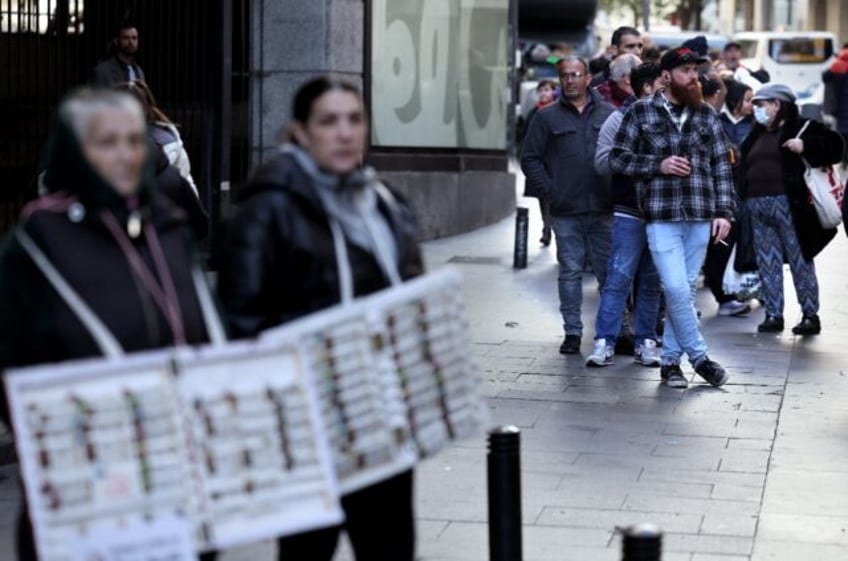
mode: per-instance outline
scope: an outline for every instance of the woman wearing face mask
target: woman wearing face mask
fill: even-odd
[[[413,216],[404,202],[378,181],[372,169],[361,167],[368,137],[367,116],[360,92],[348,84],[320,77],[302,86],[294,98],[289,144],[255,173],[241,194],[241,209],[230,225],[221,249],[220,298],[234,336],[251,338],[261,331],[357,297],[378,291],[423,273]],[[412,470],[341,498],[346,518],[344,528],[360,561],[409,561],[413,560]],[[279,559],[332,560],[342,526],[280,539]]]
[[[62,103],[48,149],[44,181],[50,193],[25,207],[20,223],[0,255],[0,369],[109,355],[180,345],[196,345],[222,336],[220,325],[192,247],[191,236],[183,215],[151,189],[153,180],[144,114],[138,102],[124,93],[106,91],[77,93]],[[26,561],[36,560],[28,517],[24,514],[19,527],[18,558]],[[4,420],[9,421],[5,394],[0,400]]]
[[[784,329],[783,262],[789,263],[798,300],[804,317],[791,331],[797,335],[814,335],[820,333],[819,304],[819,289],[813,259],[835,235],[836,229],[822,229],[810,200],[810,196],[804,180],[805,160],[813,167],[825,166],[839,162],[843,152],[843,142],[841,136],[815,121],[810,121],[800,138],[795,138],[807,120],[799,117],[795,94],[787,85],[771,84],[760,89],[753,97],[755,124],[741,146],[740,193],[752,217],[755,251],[763,288],[763,302],[766,309],[766,318],[758,327],[758,332],[779,332]]]

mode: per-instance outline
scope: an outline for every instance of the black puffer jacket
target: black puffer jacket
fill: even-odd
[[[207,236],[209,225],[209,218],[198,197],[189,183],[180,175],[179,170],[170,163],[164,152],[159,146],[154,144],[151,149],[155,150],[156,160],[155,172],[156,176],[156,185],[159,192],[170,200],[173,204],[184,212],[196,240],[202,240]]]
[[[232,335],[236,337],[253,336],[264,330],[334,305],[341,301],[339,273],[329,219],[310,177],[291,154],[281,153],[258,169],[240,196],[241,209],[228,226],[220,252],[219,297],[227,317]],[[380,204],[380,210],[389,222],[396,241],[400,276],[404,280],[420,275],[423,271],[414,216],[399,196],[397,205]],[[389,283],[373,255],[354,244],[346,243],[353,275],[355,296],[363,296],[388,287]]]
[[[801,157],[783,148],[783,174],[787,196],[790,204],[793,221],[799,240],[804,258],[810,261],[823,250],[836,234],[837,229],[826,229],[821,226],[804,179],[805,166]],[[818,167],[837,163],[841,160],[843,151],[843,142],[840,135],[828,129],[822,124],[812,120],[802,136],[804,144],[803,157],[811,166]],[[740,146],[741,158],[739,169],[739,195],[743,200],[747,199],[746,175],[747,171],[747,157],[754,143],[765,130],[761,125],[755,125]],[[807,120],[800,119],[781,128],[779,141],[781,145],[790,139],[794,138]]]
[[[35,201],[25,209],[20,227],[37,244],[64,278],[112,333],[124,350],[128,352],[171,346],[175,341],[169,324],[131,268],[127,259],[100,217],[102,211],[110,212],[125,228],[129,214],[126,201],[107,185],[88,167],[71,133],[61,123],[54,139],[45,179],[54,193]],[[101,351],[90,334],[49,283],[15,237],[10,237],[0,254],[0,371],[11,367],[49,363],[98,356]],[[148,187],[152,182],[152,169],[139,196],[142,221],[154,227],[177,292],[187,342],[193,344],[206,342],[208,337],[192,277],[193,252],[190,234],[182,213]],[[143,234],[132,242],[151,272],[156,270],[147,242]],[[4,419],[6,401],[3,395],[0,403]]]

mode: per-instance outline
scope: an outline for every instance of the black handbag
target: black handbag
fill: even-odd
[[[754,244],[754,236],[752,219],[748,208],[744,202],[738,205],[736,217],[736,226],[737,232],[736,251],[734,267],[737,272],[750,272],[757,271],[758,269]]]

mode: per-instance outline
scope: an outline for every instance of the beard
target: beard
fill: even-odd
[[[695,80],[686,85],[682,85],[672,80],[669,86],[670,92],[675,99],[692,109],[696,109],[701,106],[704,101],[699,81]]]
[[[125,46],[118,45],[118,49],[119,53],[129,58],[134,57],[137,53],[137,47],[129,45]]]

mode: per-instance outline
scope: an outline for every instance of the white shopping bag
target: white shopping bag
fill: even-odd
[[[736,254],[736,245],[734,245],[723,276],[723,291],[727,294],[735,295],[737,300],[742,301],[746,301],[760,297],[762,289],[761,281],[758,272],[737,272],[734,266]]]

